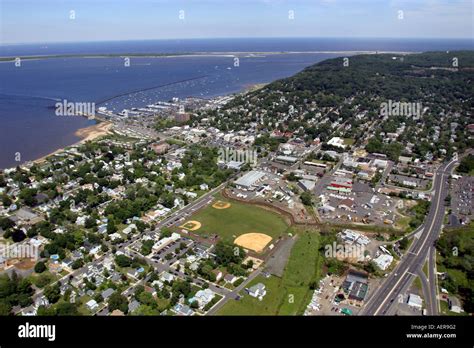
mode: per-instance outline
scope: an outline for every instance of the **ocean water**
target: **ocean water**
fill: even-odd
[[[23,60],[20,68],[9,62],[0,63],[0,168],[15,166],[22,162],[35,159],[79,140],[74,134],[76,130],[95,123],[82,117],[74,116],[55,116],[53,105],[63,99],[74,102],[92,102],[119,111],[124,108],[139,107],[158,101],[166,101],[174,97],[184,98],[189,96],[207,98],[241,91],[252,84],[268,82],[292,75],[306,67],[328,58],[339,56],[343,54],[309,53],[316,51],[367,50],[419,51],[436,50],[472,49],[472,40],[430,40],[426,41],[408,40],[370,40],[314,39],[242,39],[226,40],[211,40],[171,40],[68,44],[22,45],[0,46],[0,56],[67,54],[227,52],[302,52],[306,53],[241,55],[238,68],[234,66],[234,58],[221,56],[142,58],[131,58],[131,67],[125,67],[123,58],[118,57],[102,58],[62,58],[31,60]],[[15,156],[20,153],[20,162],[15,161]],[[142,92],[132,92],[142,89],[149,89]]]

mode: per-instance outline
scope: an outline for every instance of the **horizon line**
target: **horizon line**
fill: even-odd
[[[384,37],[351,37],[335,36],[333,37],[329,36],[325,37],[309,36],[275,37],[269,36],[271,37],[199,37],[167,38],[145,39],[109,39],[91,40],[69,41],[41,41],[19,42],[0,42],[0,46],[30,45],[35,44],[71,44],[94,43],[119,42],[132,42],[155,41],[169,41],[192,40],[237,40],[276,39],[331,39],[362,40],[435,40],[456,41],[460,40],[467,41],[473,41],[473,49],[474,47],[474,37],[395,37],[390,36]]]

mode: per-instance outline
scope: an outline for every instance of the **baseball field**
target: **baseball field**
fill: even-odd
[[[199,211],[191,217],[188,221],[181,225],[196,234],[203,236],[210,236],[216,234],[226,241],[235,243],[247,249],[258,252],[263,251],[274,239],[279,237],[288,230],[288,226],[282,217],[274,213],[253,205],[249,205],[234,201],[228,201],[218,196],[214,203]],[[201,225],[196,229],[198,223]]]

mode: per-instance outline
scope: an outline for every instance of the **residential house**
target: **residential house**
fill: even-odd
[[[246,289],[249,295],[253,297],[258,298],[261,300],[266,294],[266,288],[264,284],[263,283],[259,283],[255,285],[247,289]]]

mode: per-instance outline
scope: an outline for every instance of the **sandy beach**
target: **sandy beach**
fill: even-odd
[[[112,124],[111,122],[103,121],[94,125],[84,128],[78,129],[75,133],[75,135],[81,138],[83,138],[77,143],[82,143],[84,142],[93,140],[98,137],[109,134]]]
[[[74,134],[82,139],[75,143],[67,146],[72,146],[81,144],[87,141],[91,141],[101,136],[109,134],[113,124],[107,121],[103,121],[91,126],[79,129]],[[64,151],[64,147],[57,150],[44,156],[33,161],[35,163],[39,163],[44,162],[46,158],[53,155]]]
[[[258,83],[256,84],[247,84],[243,86],[243,91],[240,93],[247,93],[256,91],[268,85],[270,83]]]

